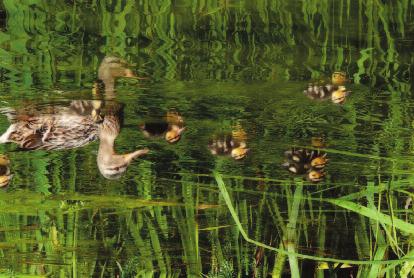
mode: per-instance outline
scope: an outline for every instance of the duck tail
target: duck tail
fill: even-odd
[[[15,121],[17,113],[15,109],[8,107],[2,107],[4,108],[0,108],[0,114],[1,114],[5,115],[10,122],[11,122]]]
[[[14,125],[10,125],[10,126],[0,137],[0,144],[5,143],[11,142],[10,141],[9,139],[11,134],[14,130]]]

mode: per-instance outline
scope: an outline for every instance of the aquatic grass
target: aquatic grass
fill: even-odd
[[[230,196],[228,194],[226,187],[220,174],[216,172],[215,173],[216,180],[221,192],[223,198],[228,208],[231,215],[244,239],[248,242],[267,249],[290,256],[295,256],[302,259],[307,259],[317,261],[321,261],[339,263],[344,263],[358,265],[363,265],[386,264],[400,262],[400,263],[412,260],[414,260],[414,258],[403,258],[392,260],[352,260],[328,258],[321,257],[302,254],[294,252],[289,252],[283,249],[276,248],[249,238],[243,227],[233,206],[231,200]],[[337,205],[342,205],[348,208],[353,209],[363,207],[356,204],[348,204],[352,202],[340,201]],[[399,227],[409,227],[414,226],[401,220],[397,222]],[[370,210],[368,214],[365,209],[362,209],[362,215],[367,214],[375,219],[379,216],[375,213],[375,216]],[[385,222],[391,223],[389,215],[388,218]],[[328,201],[335,204],[334,200]]]

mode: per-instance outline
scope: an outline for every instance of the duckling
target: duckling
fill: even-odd
[[[0,188],[4,188],[8,186],[13,176],[14,175],[10,174],[10,161],[7,156],[3,155],[0,155]]]
[[[336,72],[332,74],[331,83],[325,84],[309,84],[307,89],[303,92],[309,98],[313,100],[320,100],[322,101],[330,99],[334,104],[343,104],[347,96],[349,95],[350,91],[348,91],[344,85],[347,81],[346,74],[342,72]]]
[[[238,137],[235,137],[233,132],[233,134],[221,134],[216,136],[210,141],[208,145],[208,149],[210,150],[211,154],[221,156],[229,156],[236,160],[240,160],[247,156],[247,155],[250,150],[247,146],[246,140]]]
[[[161,121],[149,121],[144,123],[139,126],[143,133],[145,137],[149,138],[150,137],[160,137],[164,136],[165,140],[170,144],[178,142],[181,138],[182,134],[185,130],[183,118],[178,113],[174,111],[169,111],[166,115]]]
[[[11,123],[8,129],[0,137],[0,143],[7,143],[11,142],[19,145],[22,150],[34,150],[38,149],[47,150],[56,150],[76,148],[86,145],[98,138],[98,123],[101,117],[99,111],[101,104],[100,102],[84,101],[72,101],[69,106],[59,105],[45,107],[39,111],[34,112],[26,111],[17,112],[10,108],[7,108],[2,111],[8,111],[8,117]]]
[[[102,123],[99,128],[99,137],[100,141],[97,159],[97,163],[99,171],[105,178],[113,180],[118,179],[125,173],[128,166],[133,160],[146,154],[149,152],[149,149],[145,148],[126,154],[117,154],[114,149],[115,140],[118,135],[120,131],[120,127],[119,118],[113,115],[106,115]]]
[[[292,150],[285,152],[286,161],[282,164],[288,171],[297,175],[301,175],[305,174],[306,178],[311,181],[318,181],[322,180],[325,175],[324,170],[326,166],[328,161],[327,154],[319,151],[310,151],[306,149],[298,149],[292,148]]]

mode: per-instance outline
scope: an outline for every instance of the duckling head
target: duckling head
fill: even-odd
[[[333,103],[338,104],[342,104],[345,102],[347,95],[348,97],[349,91],[346,90],[345,86],[339,86],[338,89],[333,92],[332,91],[331,99]]]
[[[8,157],[5,155],[0,155],[0,166],[8,167],[10,165],[10,161]]]
[[[13,175],[9,175],[11,174],[7,175],[0,176],[0,188],[6,188],[10,183],[13,177]]]
[[[183,127],[181,128],[175,125],[171,125],[173,126],[166,132],[165,136],[165,140],[170,144],[178,142],[181,138],[181,135],[182,133],[185,129],[185,127]]]
[[[0,155],[0,188],[4,188],[8,186],[13,176],[13,175],[10,174],[10,170],[9,165],[10,165],[10,161],[7,156],[3,155]]]
[[[331,78],[332,84],[337,85],[343,85],[348,81],[346,73],[341,71],[337,71],[333,73]]]
[[[242,146],[232,149],[231,153],[231,157],[236,160],[238,160],[242,159],[246,156],[249,151],[249,149],[244,146]]]
[[[311,166],[314,168],[321,169],[325,167],[328,161],[327,157],[326,159],[326,154],[313,158],[311,162]]]
[[[312,170],[307,173],[307,180],[308,180],[312,182],[318,182],[323,180],[325,176],[325,172],[324,171]]]

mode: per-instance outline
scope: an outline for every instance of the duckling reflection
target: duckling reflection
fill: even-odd
[[[321,100],[321,101],[330,99],[334,104],[343,104],[350,92],[346,89],[345,84],[348,80],[346,76],[346,73],[342,72],[334,72],[329,83],[327,84],[309,84],[307,89],[303,93],[309,98],[313,100]]]
[[[164,137],[168,143],[174,143],[178,142],[181,138],[182,134],[185,130],[183,117],[178,113],[174,111],[169,111],[164,118],[157,121],[149,121],[144,123],[139,126],[143,133],[145,137],[149,138],[154,137]]]
[[[5,188],[9,185],[11,180],[13,176],[10,172],[10,161],[7,156],[3,155],[0,155],[0,188]]]
[[[126,61],[118,57],[112,56],[106,56],[102,61],[98,69],[98,80],[94,84],[93,93],[97,94],[104,91],[108,99],[109,98],[113,98],[114,96],[115,85],[116,79],[121,77],[126,78],[144,79],[146,78],[137,77],[129,67],[132,66]]]
[[[46,150],[56,150],[77,148],[88,144],[98,138],[98,123],[102,121],[101,111],[102,101],[72,101],[69,106],[60,105],[41,107],[39,111],[27,109],[16,111],[11,108],[5,108],[1,111],[5,113],[11,124],[4,134],[0,138],[0,143],[16,143],[24,150],[35,150],[39,149]]]
[[[148,153],[149,150],[145,148],[131,153],[125,154],[117,154],[114,149],[115,140],[118,135],[120,131],[120,127],[119,118],[114,115],[109,115],[104,118],[103,122],[99,128],[99,137],[100,141],[97,159],[98,168],[103,176],[108,179],[118,179],[125,173],[128,166],[133,160]]]
[[[209,143],[208,148],[213,155],[224,156],[231,156],[233,159],[238,160],[242,159],[247,156],[249,150],[247,147],[247,133],[240,127],[236,127],[236,129],[230,134],[227,133],[215,135],[213,139]]]
[[[286,161],[283,165],[288,171],[294,174],[299,175],[305,175],[306,179],[313,182],[317,182],[322,181],[326,174],[325,169],[328,162],[327,154],[317,150],[310,151],[310,150],[302,148],[298,149],[292,148],[292,150],[285,152]]]

